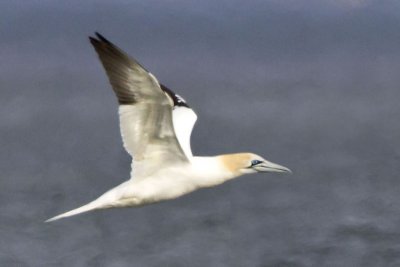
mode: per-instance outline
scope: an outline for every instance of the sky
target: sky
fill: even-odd
[[[219,1],[150,1],[4,1],[0,3],[0,93],[0,170],[0,266],[316,266],[398,266],[400,262],[399,160],[400,156],[399,92],[400,76],[400,3],[396,1],[358,0]],[[262,174],[242,177],[215,188],[202,190],[175,200],[135,209],[123,209],[94,212],[48,224],[42,222],[48,218],[86,203],[129,178],[130,159],[122,146],[118,125],[117,102],[96,54],[87,39],[96,30],[137,59],[163,83],[184,97],[199,117],[192,136],[192,150],[197,156],[250,151],[290,168],[294,175]]]

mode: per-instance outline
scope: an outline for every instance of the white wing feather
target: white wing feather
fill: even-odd
[[[191,149],[190,142],[191,133],[195,123],[197,119],[197,116],[194,111],[190,108],[185,100],[179,95],[175,93],[170,89],[164,85],[160,84],[161,88],[171,101],[174,107],[173,110],[173,122],[175,133],[180,145],[188,159],[191,159],[193,156]]]
[[[192,130],[197,119],[197,116],[194,111],[190,108],[183,106],[179,106],[174,108],[173,113],[173,122],[175,133],[180,145],[188,159],[192,159],[193,155],[191,150],[191,146],[190,142]]]

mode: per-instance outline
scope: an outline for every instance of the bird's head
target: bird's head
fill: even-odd
[[[239,153],[235,154],[229,154],[220,156],[224,166],[233,173],[237,175],[247,174],[261,172],[272,172],[287,173],[291,173],[290,169],[275,163],[270,162],[258,155],[251,153]]]

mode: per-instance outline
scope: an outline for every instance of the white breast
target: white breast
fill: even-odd
[[[128,197],[135,197],[140,199],[145,203],[150,203],[176,198],[189,193],[200,188],[214,186],[220,184],[233,177],[231,173],[228,172],[222,167],[220,162],[214,157],[194,157],[191,162],[183,165],[173,166],[164,169],[150,177],[139,181],[131,180],[131,184],[128,191],[126,191]]]

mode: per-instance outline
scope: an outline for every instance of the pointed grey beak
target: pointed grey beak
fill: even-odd
[[[272,172],[287,173],[292,174],[292,171],[289,169],[281,165],[267,161],[263,161],[262,163],[254,166],[253,168],[259,172]]]

